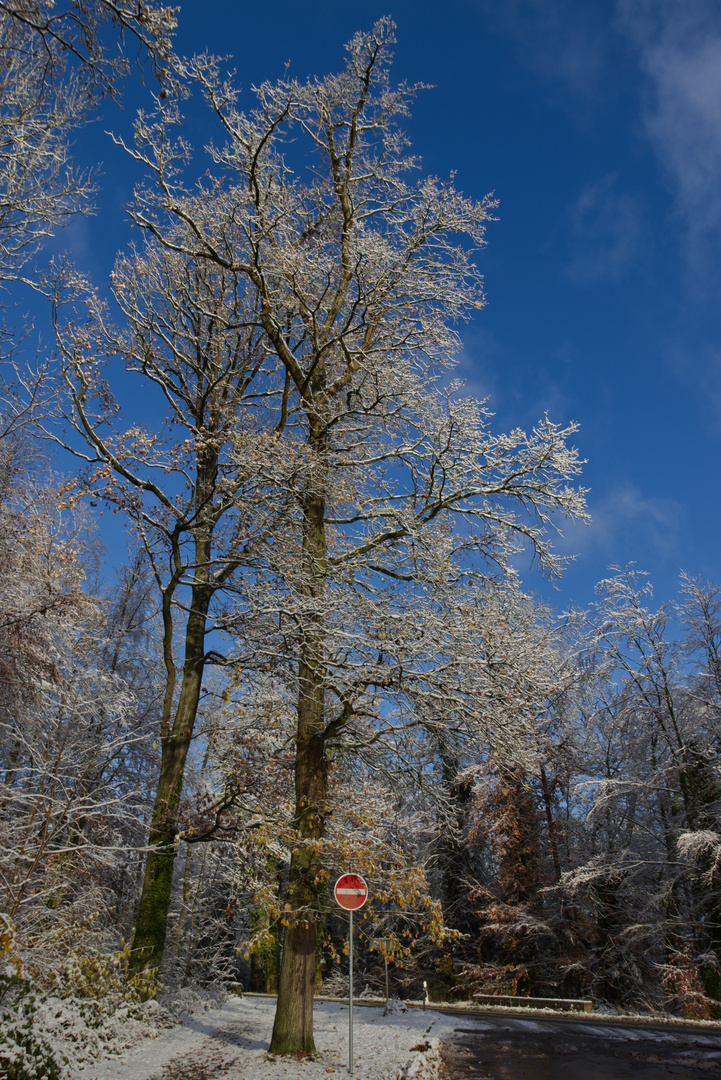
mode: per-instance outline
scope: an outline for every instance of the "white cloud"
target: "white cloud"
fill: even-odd
[[[565,83],[574,93],[574,104],[578,104],[578,95],[585,98],[596,93],[606,64],[606,38],[602,21],[588,5],[580,5],[574,0],[504,0],[503,4],[495,0],[478,0],[477,5],[483,12],[487,25],[506,33],[515,39],[523,63],[552,81]]]
[[[592,283],[602,280],[617,280],[636,257],[641,233],[640,218],[636,200],[628,193],[620,190],[616,174],[609,173],[593,183],[585,186],[569,211],[572,239],[570,260],[566,268],[568,274],[573,280],[584,283]]]
[[[633,43],[639,55],[641,69],[649,81],[644,116],[646,131],[673,185],[680,211],[688,222],[691,241],[698,255],[703,245],[704,233],[721,231],[721,4],[716,0],[617,0],[617,26]]]
[[[721,348],[707,348],[704,353],[704,361],[700,381],[706,407],[711,411],[713,429],[716,434],[721,434]]]
[[[690,386],[699,399],[695,405],[699,416],[710,423],[711,432],[717,436],[721,434],[721,347],[716,343],[694,343],[691,347],[688,342],[680,342],[668,345],[667,352],[668,361],[678,381],[685,388]]]
[[[529,366],[528,357],[520,358],[501,349],[492,333],[477,323],[462,330],[463,345],[453,377],[463,381],[465,394],[487,402],[487,406],[494,418],[492,425],[495,431],[519,427],[529,430],[546,414],[555,422],[567,422],[572,414],[571,404],[556,371],[557,364],[574,364],[579,361],[574,349],[562,347],[544,363],[538,356]]]
[[[603,6],[567,0],[476,0],[488,27],[514,38],[521,62],[548,82],[562,85],[566,107],[586,113],[615,88],[619,46],[631,47],[633,62],[644,82],[640,121],[669,182],[679,214],[686,223],[690,256],[697,269],[708,270],[709,233],[716,239],[721,229],[721,0],[616,0],[613,24],[604,19]],[[581,278],[592,270],[592,261],[580,255],[570,269]],[[625,249],[611,245],[605,270],[613,272]],[[631,124],[636,124],[636,101],[629,102]]]
[[[649,552],[666,557],[670,556],[677,547],[685,515],[684,504],[671,497],[656,497],[645,495],[634,483],[620,482],[607,490],[599,499],[589,496],[589,506],[592,522],[588,528],[572,527],[564,529],[564,541],[557,548],[586,555],[594,551],[602,553],[607,560],[623,564]]]
[[[495,336],[478,321],[461,330],[462,347],[456,358],[457,366],[452,373],[453,378],[463,380],[466,394],[482,400],[491,399],[488,406],[493,410],[500,405],[500,394],[498,378],[499,348]]]

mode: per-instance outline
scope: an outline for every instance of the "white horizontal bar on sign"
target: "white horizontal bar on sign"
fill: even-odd
[[[345,895],[347,894],[356,895],[366,895],[366,889],[354,888],[337,888],[336,893]]]

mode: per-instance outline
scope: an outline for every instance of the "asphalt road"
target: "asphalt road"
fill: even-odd
[[[516,1016],[483,1014],[477,1021],[459,1017],[459,1025],[453,1037],[443,1044],[442,1054],[447,1080],[702,1080],[710,1080],[721,1073],[721,1029],[712,1028],[606,1022],[601,1019],[584,1021],[567,1018],[523,1018]]]

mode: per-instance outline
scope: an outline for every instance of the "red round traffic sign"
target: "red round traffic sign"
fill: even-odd
[[[357,910],[365,904],[368,894],[368,889],[363,877],[353,873],[341,876],[336,883],[334,889],[334,895],[337,902],[341,907],[347,910]]]

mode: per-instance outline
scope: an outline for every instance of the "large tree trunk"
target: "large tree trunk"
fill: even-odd
[[[207,579],[193,586],[190,612],[187,619],[185,641],[185,659],[178,702],[172,726],[163,722],[161,768],[149,834],[150,851],[147,858],[140,904],[136,920],[130,962],[130,973],[159,966],[164,951],[176,848],[175,839],[178,830],[177,815],[182,789],[186,760],[197,712],[203,676],[207,614],[211,595],[206,573],[202,575]],[[168,670],[170,698],[166,694],[166,706],[172,702],[173,667]]]
[[[312,876],[309,872],[311,859],[304,850],[294,852],[291,858],[289,889],[293,885],[292,908],[285,934],[281,963],[277,1007],[270,1047],[271,1054],[302,1055],[315,1053],[313,1030],[313,998],[316,961],[317,921],[315,911],[316,891],[312,884]]]
[[[291,906],[282,954],[277,1007],[270,1049],[270,1053],[299,1055],[314,1053],[313,1024],[313,1005],[317,936],[317,858],[302,842],[321,838],[324,833],[326,808],[327,772],[324,733],[323,613],[321,608],[325,582],[325,501],[321,494],[308,494],[303,505],[304,592],[310,611],[303,614],[300,629],[299,685],[295,772],[295,811],[294,824],[298,839],[292,853],[287,894]]]

